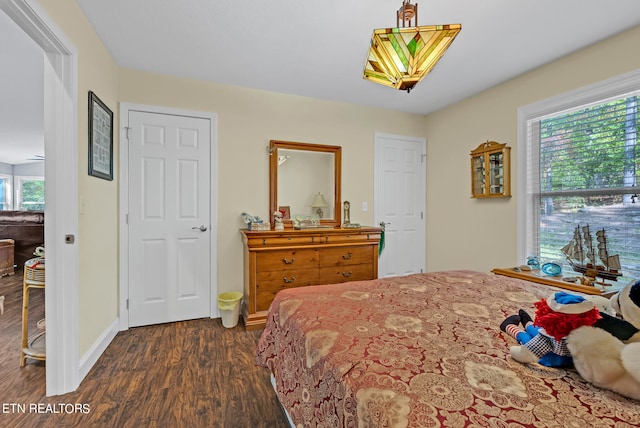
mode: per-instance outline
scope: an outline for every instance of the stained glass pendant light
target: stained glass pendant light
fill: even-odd
[[[402,6],[397,12],[397,28],[374,29],[364,70],[363,77],[374,82],[409,92],[414,86],[428,74],[445,52],[462,28],[460,24],[417,26],[418,4],[411,4],[409,0],[403,0]]]

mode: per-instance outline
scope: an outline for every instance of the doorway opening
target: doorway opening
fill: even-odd
[[[77,119],[76,115],[77,83],[77,56],[75,48],[57,28],[40,6],[24,0],[0,1],[0,12],[5,13],[43,52],[43,123],[46,191],[44,221],[46,225],[44,236],[47,263],[45,297],[46,327],[46,396],[58,395],[75,390],[79,384],[77,268],[77,247],[74,243],[78,228],[77,207]]]

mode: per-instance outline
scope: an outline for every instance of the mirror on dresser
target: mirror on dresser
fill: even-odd
[[[341,147],[337,146],[271,140],[269,148],[270,160],[270,216],[277,210],[283,209],[290,216],[282,221],[287,228],[293,227],[293,218],[304,219],[306,226],[333,227],[339,227],[341,222]]]

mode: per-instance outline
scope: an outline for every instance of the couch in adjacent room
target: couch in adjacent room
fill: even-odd
[[[23,265],[25,261],[34,257],[34,252],[37,247],[44,245],[44,212],[38,211],[0,211],[0,240],[9,239],[14,240],[14,264],[19,267]]]

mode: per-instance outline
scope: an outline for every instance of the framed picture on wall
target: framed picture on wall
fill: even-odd
[[[113,180],[113,113],[91,90],[89,93],[89,106],[88,110],[89,128],[88,169],[89,175],[108,180]]]

